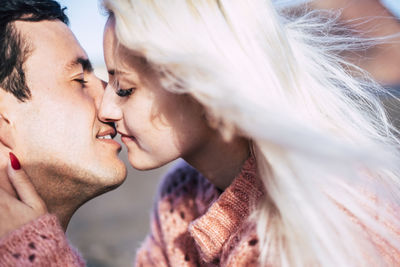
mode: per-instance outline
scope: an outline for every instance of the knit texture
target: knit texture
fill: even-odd
[[[58,267],[61,266],[85,266],[84,262],[78,253],[70,246],[60,225],[56,216],[47,214],[12,232],[0,240],[0,266],[50,266]]]
[[[248,220],[250,214],[263,194],[263,186],[256,173],[255,159],[251,156],[244,164],[240,172],[229,187],[222,193],[205,178],[194,169],[184,162],[180,164],[167,175],[162,183],[151,221],[151,232],[138,252],[136,260],[136,266],[257,266],[258,252],[258,241],[255,230],[255,225]]]

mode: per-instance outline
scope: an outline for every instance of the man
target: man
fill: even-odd
[[[3,172],[0,177],[6,177],[6,167],[9,163],[9,152],[15,154],[43,200],[51,214],[55,214],[65,231],[72,215],[82,204],[94,197],[120,185],[126,177],[126,168],[117,155],[120,150],[120,145],[112,139],[117,133],[112,125],[101,122],[97,116],[97,110],[104,88],[102,82],[96,78],[87,56],[67,26],[68,20],[58,3],[52,0],[0,0],[0,162]],[[24,244],[23,233],[9,239],[5,238],[0,247],[0,264],[15,265],[21,264],[12,261],[24,259],[26,263],[45,263],[44,259],[35,259],[34,253],[27,255],[17,251],[23,245],[34,251],[35,243]],[[39,227],[58,224],[54,216],[47,215],[30,225],[29,232],[24,228],[17,230],[38,236],[28,239],[45,238],[51,241],[50,245],[56,249],[60,244],[42,233],[47,231]],[[0,197],[13,199],[8,195],[17,195],[7,179],[0,178]],[[12,230],[28,221],[22,217],[19,225],[10,226],[8,230]],[[21,208],[19,204],[9,202],[10,210]],[[4,219],[0,213],[0,225],[6,223]],[[40,215],[44,211],[42,206],[36,214]],[[40,229],[32,231],[32,227]],[[71,262],[79,260],[71,258]],[[18,183],[13,186],[18,189]]]

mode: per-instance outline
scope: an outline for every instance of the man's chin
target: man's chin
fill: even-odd
[[[108,180],[101,184],[96,185],[100,188],[99,189],[100,193],[98,194],[103,194],[107,192],[111,191],[117,188],[123,184],[126,179],[126,175],[116,178],[115,176],[112,180]]]
[[[116,166],[113,169],[106,173],[102,173],[102,175],[98,175],[97,178],[91,179],[93,187],[97,187],[99,190],[100,194],[113,190],[119,187],[126,180],[127,174],[127,170],[124,164],[123,165],[122,161],[120,166]]]

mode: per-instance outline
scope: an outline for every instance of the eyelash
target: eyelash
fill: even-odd
[[[79,83],[83,86],[84,86],[89,82],[87,80],[81,79],[75,79],[75,81]]]
[[[116,94],[121,97],[127,97],[131,95],[135,89],[136,88],[132,88],[128,89],[117,89]]]

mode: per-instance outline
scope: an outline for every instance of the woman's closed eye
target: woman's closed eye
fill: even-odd
[[[135,88],[123,89],[119,88],[118,90],[117,88],[116,94],[121,97],[125,97],[129,96],[134,92]]]

